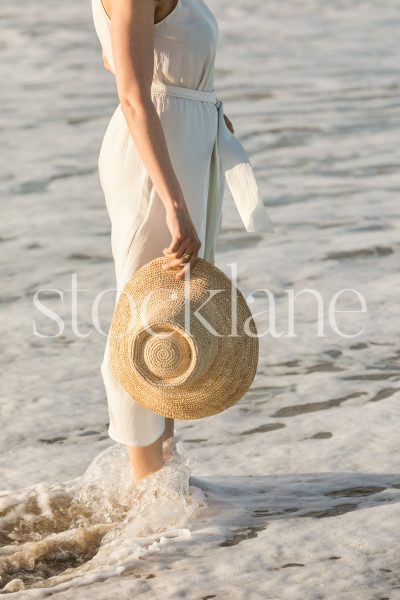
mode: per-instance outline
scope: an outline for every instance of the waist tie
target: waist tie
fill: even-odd
[[[164,84],[158,81],[152,81],[151,94],[157,94],[171,96],[215,104],[218,112],[217,134],[216,143],[218,152],[225,178],[243,223],[248,232],[273,232],[274,228],[262,200],[250,160],[244,148],[235,135],[230,132],[223,117],[223,102],[216,95],[214,91],[203,91],[174,85]]]

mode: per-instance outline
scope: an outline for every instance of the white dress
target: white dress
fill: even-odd
[[[154,26],[154,71],[152,89],[152,97],[161,121],[173,167],[179,181],[192,219],[202,244],[198,255],[214,263],[214,247],[220,229],[225,181],[227,181],[247,231],[272,231],[273,227],[261,199],[248,156],[235,136],[230,133],[224,121],[222,101],[217,99],[214,90],[214,67],[218,38],[218,26],[215,17],[203,0],[178,0],[177,5],[169,15]],[[145,263],[162,255],[162,249],[171,243],[171,235],[166,225],[164,205],[158,195],[135,147],[126,120],[119,104],[112,116],[103,139],[98,160],[99,176],[111,222],[111,245],[116,274],[117,298],[130,276]],[[113,375],[110,365],[108,340],[101,369],[107,396],[109,419],[108,435],[116,442],[137,446],[147,446],[160,437],[165,427],[165,418],[143,407],[123,389]],[[113,72],[115,72],[111,45],[110,20],[100,0],[92,0],[94,25],[102,48]]]

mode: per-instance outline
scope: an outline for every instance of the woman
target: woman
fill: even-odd
[[[216,100],[214,89],[214,64],[219,28],[214,15],[202,0],[92,0],[94,23],[102,47],[105,66],[115,74],[119,103],[111,119],[103,139],[99,157],[99,174],[112,227],[111,242],[119,294],[132,274],[142,265],[164,253],[170,260],[166,268],[176,270],[176,279],[183,279],[189,263],[199,256],[213,262],[215,240],[219,232],[225,176],[235,167],[235,153],[225,152],[226,166],[222,165],[216,142],[222,123],[229,136],[233,133],[232,123],[225,115],[221,119],[221,102]],[[110,423],[108,434],[115,441],[127,445],[134,482],[160,469],[163,464],[163,443],[170,445],[174,438],[174,422],[143,407],[125,392],[113,376],[110,365],[108,340],[101,369],[107,394]],[[248,231],[256,230],[254,215],[261,215],[261,201],[247,179],[235,200]],[[255,198],[251,216],[244,214],[244,195],[251,195],[250,188]],[[261,230],[270,229],[265,214]],[[238,176],[232,178],[237,185]]]

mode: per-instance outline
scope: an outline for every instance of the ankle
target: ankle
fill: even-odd
[[[136,484],[140,482],[147,477],[148,477],[153,474],[160,470],[164,465],[164,460],[162,460],[162,461],[159,465],[155,466],[154,465],[150,468],[138,468],[136,465],[132,470],[132,475],[133,483]]]

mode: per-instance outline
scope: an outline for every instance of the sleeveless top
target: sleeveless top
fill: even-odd
[[[154,25],[154,63],[153,82],[178,90],[184,88],[202,93],[214,92],[214,67],[219,31],[216,18],[203,0],[178,0],[175,8],[162,20]],[[273,232],[274,228],[261,198],[250,160],[244,148],[235,135],[230,132],[223,117],[223,101],[218,99],[216,103],[218,123],[213,160],[222,166],[224,176],[246,230],[250,232]],[[101,0],[92,0],[92,9],[95,29],[105,56],[113,73],[115,72],[111,41],[110,21]],[[211,200],[210,205],[216,214],[211,214],[209,238],[216,240],[221,220],[221,199]]]
[[[178,0],[175,8],[162,20],[154,25],[154,69],[153,80],[168,85],[175,85],[205,91],[214,91],[214,66],[219,34],[217,21],[214,15],[203,0]],[[105,10],[101,0],[92,0],[92,5],[95,28],[105,55],[115,75],[115,67],[111,48],[110,20]]]

